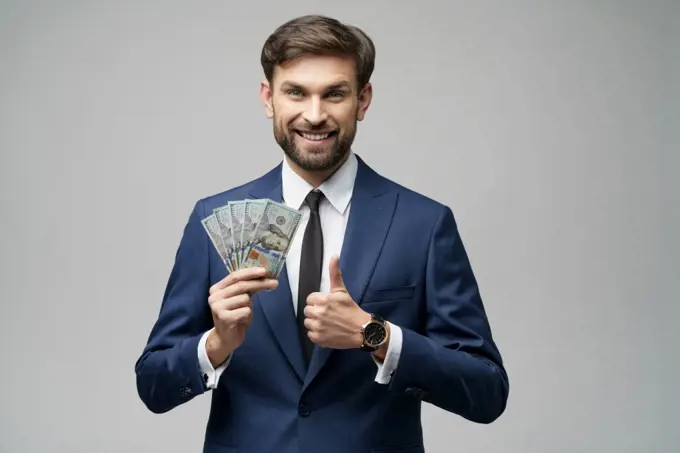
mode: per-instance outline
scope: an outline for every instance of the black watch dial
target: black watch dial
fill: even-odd
[[[371,322],[365,327],[364,332],[364,338],[366,343],[371,346],[377,346],[385,339],[386,335],[386,330],[385,326],[379,323],[375,322]]]

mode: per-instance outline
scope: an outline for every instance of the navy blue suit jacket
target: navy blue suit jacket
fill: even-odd
[[[228,274],[199,220],[229,201],[250,198],[268,198],[282,202],[280,165],[255,181],[197,202],[185,228],[156,322],[135,368],[139,396],[151,412],[164,413],[206,392],[211,392],[211,408],[205,436],[204,453],[373,452],[384,451],[423,452],[421,405],[424,401],[478,423],[491,423],[504,412],[510,386],[500,353],[494,342],[477,284],[450,208],[414,192],[378,175],[360,158],[340,264],[344,281],[350,295],[365,311],[377,313],[403,330],[403,344],[398,366],[389,384],[375,383],[377,368],[369,353],[359,350],[334,350],[316,347],[309,368],[305,368],[285,266],[276,291],[258,293],[253,300],[253,320],[243,344],[236,350],[216,389],[207,389],[198,363],[197,348],[200,337],[213,326],[207,299],[210,287]]]

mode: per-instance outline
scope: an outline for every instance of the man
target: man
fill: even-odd
[[[323,16],[302,16],[281,26],[267,39],[260,58],[266,76],[259,93],[268,118],[273,120],[274,136],[284,152],[284,161],[259,179],[197,202],[185,228],[157,321],[136,367],[138,393],[149,410],[163,413],[210,391],[212,401],[203,452],[315,452],[424,451],[421,424],[421,405],[423,400],[474,422],[491,423],[504,412],[510,384],[492,336],[480,294],[451,209],[378,175],[351,149],[358,121],[362,121],[371,102],[372,88],[369,81],[374,65],[374,43],[360,30]],[[280,275],[274,280],[260,268],[242,269],[229,273],[201,226],[201,219],[229,201],[270,198],[304,213]]]

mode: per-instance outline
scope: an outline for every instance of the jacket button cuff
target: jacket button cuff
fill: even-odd
[[[306,417],[310,415],[311,411],[310,406],[306,403],[303,402],[299,404],[298,411],[300,416]]]

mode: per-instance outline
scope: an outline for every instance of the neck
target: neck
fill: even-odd
[[[327,170],[313,171],[309,171],[302,168],[286,156],[284,157],[292,170],[316,189],[325,181],[333,175],[345,162],[349,156],[348,152],[344,158],[333,167]]]

